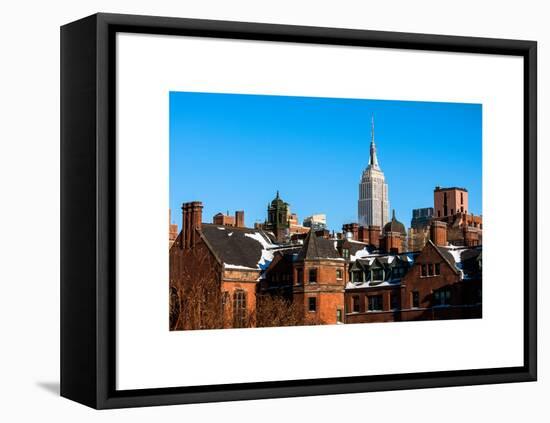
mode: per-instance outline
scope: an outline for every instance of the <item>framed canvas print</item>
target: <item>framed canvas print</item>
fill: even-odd
[[[95,408],[108,408],[528,381],[536,379],[536,42],[524,41],[107,14],[97,14],[61,27],[61,395]]]

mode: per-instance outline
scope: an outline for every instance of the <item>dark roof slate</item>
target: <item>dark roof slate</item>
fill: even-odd
[[[260,262],[264,253],[265,245],[275,248],[277,245],[273,243],[273,239],[271,235],[266,232],[260,230],[248,228],[239,228],[203,223],[201,231],[206,241],[213,251],[216,256],[226,265],[241,266],[260,270],[263,266]],[[256,238],[264,239],[264,245]],[[267,266],[270,263],[263,263]]]
[[[304,260],[327,259],[339,259],[341,258],[335,246],[335,241],[318,236],[310,231],[305,240],[302,248],[298,255],[297,260],[299,261]]]

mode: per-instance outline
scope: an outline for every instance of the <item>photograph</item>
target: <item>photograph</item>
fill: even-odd
[[[337,98],[169,91],[169,109],[169,279],[166,283],[170,331],[424,321],[459,319],[482,319],[482,259],[483,221],[482,198],[482,104],[378,99]]]

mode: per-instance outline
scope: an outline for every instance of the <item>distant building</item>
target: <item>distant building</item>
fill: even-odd
[[[411,226],[408,232],[408,251],[420,251],[429,239],[429,230],[434,214],[434,208],[432,207],[413,209],[412,213]]]
[[[362,174],[361,180],[359,184],[358,217],[359,225],[366,227],[371,226],[376,226],[381,227],[389,221],[389,206],[388,186],[385,181],[385,177],[378,163],[374,135],[374,117],[372,122],[369,164]]]
[[[448,243],[457,246],[475,246],[482,245],[482,228],[483,224],[481,215],[468,214],[468,191],[464,188],[455,187],[445,188],[437,186],[434,190],[434,215],[433,220],[441,222],[445,224],[447,229],[446,234]]]
[[[274,234],[276,239],[280,242],[290,237],[290,225],[289,221],[290,215],[290,209],[289,204],[285,202],[280,198],[279,191],[277,191],[276,196],[267,207],[267,219],[263,225],[262,229],[270,232]]]
[[[326,214],[315,214],[305,218],[303,222],[303,226],[306,227],[310,228],[315,231],[327,229],[327,223]]]
[[[399,254],[407,250],[406,241],[407,233],[404,224],[398,221],[395,216],[395,210],[392,211],[392,219],[384,226],[382,236],[380,239],[380,247],[382,251]]]
[[[267,206],[267,220],[263,223],[256,223],[254,227],[274,234],[275,237],[278,242],[288,242],[293,234],[306,234],[311,228],[299,225],[298,217],[296,213],[291,213],[290,208],[290,204],[282,200],[278,190],[276,196]]]
[[[233,227],[245,227],[244,218],[244,211],[236,211],[234,216],[230,216],[228,211],[226,215],[220,212],[213,216],[213,224],[226,226]]]
[[[412,211],[411,228],[418,229],[425,229],[429,226],[434,215],[434,207],[427,207],[423,208],[413,209]]]
[[[443,188],[437,186],[434,190],[434,200],[435,218],[441,218],[451,216],[457,213],[468,213],[468,191],[464,188],[455,187]]]

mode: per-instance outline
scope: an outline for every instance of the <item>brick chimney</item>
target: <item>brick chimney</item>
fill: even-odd
[[[202,224],[202,202],[195,201],[182,204],[182,210],[183,220],[182,224],[183,244],[183,248],[192,248],[195,244],[197,237],[196,230],[200,231]]]
[[[244,211],[240,210],[242,211],[235,211],[235,227],[239,228],[243,228],[245,227],[244,218]]]
[[[368,234],[369,244],[375,247],[375,248],[379,248],[380,246],[380,233],[381,229],[379,226],[369,225],[367,229]]]
[[[363,242],[369,244],[369,234],[367,228],[363,226],[359,226],[358,231],[358,241]]]
[[[430,238],[433,243],[438,246],[447,246],[447,223],[436,220],[431,221],[430,234]]]

